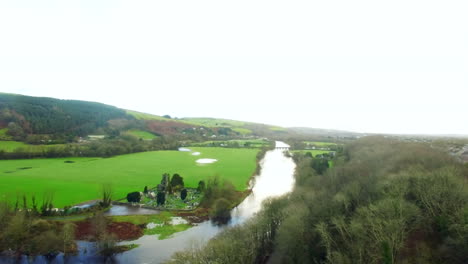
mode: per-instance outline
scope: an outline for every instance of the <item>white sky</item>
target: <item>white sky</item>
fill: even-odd
[[[97,101],[129,109],[161,115],[166,114],[179,117],[200,116],[226,118],[267,123],[285,126],[303,126],[340,129],[364,132],[468,134],[468,1],[393,0],[389,1],[273,1],[221,1],[137,1],[98,0],[78,1],[0,0],[0,91],[39,96]]]

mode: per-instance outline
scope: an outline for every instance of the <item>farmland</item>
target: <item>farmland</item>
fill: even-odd
[[[27,152],[39,152],[52,148],[60,146],[64,146],[62,145],[33,145],[27,144],[23,142],[13,141],[0,141],[0,151],[11,152],[20,149]]]
[[[3,128],[1,129],[0,130],[0,140],[11,140],[11,135],[10,137],[7,133],[8,129],[7,128]]]
[[[125,133],[127,133],[141,139],[146,140],[151,140],[157,137],[157,136],[149,132],[140,130],[130,130]]]
[[[314,157],[318,155],[324,154],[327,153],[333,152],[335,151],[323,150],[293,150],[292,153],[304,153],[304,154],[308,152],[310,152],[312,155]]]
[[[53,193],[56,207],[61,207],[100,198],[100,191],[102,184],[111,183],[115,198],[124,198],[128,192],[143,190],[144,186],[154,187],[160,182],[162,173],[179,173],[184,179],[185,185],[189,187],[196,187],[199,181],[218,174],[222,179],[229,179],[238,190],[244,190],[249,179],[255,171],[257,150],[251,149],[204,148],[200,147],[191,149],[202,154],[195,156],[190,152],[168,151],[160,151],[139,153],[106,158],[66,158],[44,159],[14,160],[0,161],[0,192],[5,199],[15,200],[18,194],[35,195],[40,202],[44,193]],[[219,161],[212,164],[197,165],[196,160],[202,158],[212,158]]]
[[[259,148],[268,146],[273,143],[272,142],[267,140],[259,139],[254,139],[250,140],[239,140],[217,141],[207,141],[199,143],[193,143],[192,146],[207,147],[222,146],[227,147],[231,147],[233,146],[238,147]]]
[[[319,147],[324,147],[335,146],[338,144],[330,142],[325,142],[309,141],[305,141],[304,143],[307,145],[311,145]]]

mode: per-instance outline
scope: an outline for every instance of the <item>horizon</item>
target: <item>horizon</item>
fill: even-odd
[[[464,0],[441,4],[419,0],[387,3],[339,1],[335,3],[300,1],[286,5],[279,1],[221,3],[216,1],[182,2],[85,1],[63,2],[50,0],[37,3],[33,1],[0,3],[0,25],[3,40],[0,44],[0,86],[3,92],[65,99],[93,101],[151,114],[181,117],[216,117],[289,127],[305,127],[377,134],[427,135],[468,135],[468,130],[465,106],[468,88],[468,27],[468,19],[463,12],[468,6]]]

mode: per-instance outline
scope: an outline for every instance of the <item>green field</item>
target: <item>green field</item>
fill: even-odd
[[[252,130],[244,128],[238,127],[234,128],[232,128],[232,130],[241,134],[244,135],[252,134]]]
[[[153,187],[159,184],[163,173],[179,173],[184,179],[185,185],[189,187],[196,187],[199,181],[215,175],[228,179],[235,185],[238,190],[244,190],[247,186],[247,182],[254,172],[256,167],[256,157],[257,149],[207,148],[192,148],[193,151],[201,152],[200,156],[193,156],[190,152],[164,151],[147,152],[118,156],[110,158],[67,158],[16,160],[6,160],[0,161],[0,199],[16,200],[17,194],[35,195],[39,201],[45,192],[50,192],[54,194],[55,206],[61,207],[66,205],[70,205],[89,200],[97,199],[101,197],[100,191],[102,184],[111,183],[115,194],[114,198],[124,198],[128,192],[143,190],[144,186]],[[199,165],[195,161],[201,158],[211,158],[218,159],[218,163]],[[65,163],[70,160],[75,163]]]
[[[209,127],[243,127],[245,124],[245,122],[232,120],[225,119],[207,118],[184,118],[180,120],[183,121],[191,123],[195,125],[197,125]]]
[[[304,154],[308,152],[310,152],[312,155],[314,157],[318,155],[320,155],[326,153],[334,152],[335,151],[325,150],[293,150],[292,153],[304,153]]]
[[[157,136],[149,132],[140,130],[130,130],[125,133],[127,133],[136,137],[140,138],[144,140],[151,140],[155,138],[157,138]]]
[[[338,145],[336,143],[326,142],[309,141],[305,141],[304,143],[310,145],[314,145],[320,147],[334,146]]]
[[[8,129],[6,128],[2,128],[4,129],[0,129],[0,140],[10,140],[12,139],[11,136],[10,137],[7,133]]]
[[[59,146],[64,146],[59,144],[55,145],[30,145],[23,142],[13,141],[0,141],[0,150],[2,150],[6,152],[12,152],[20,148],[25,152],[40,152],[50,148],[58,147]]]
[[[261,148],[265,146],[269,146],[271,143],[270,141],[259,139],[254,139],[250,140],[238,140],[218,141],[208,141],[196,143],[191,144],[194,146],[201,147],[214,147],[219,146],[222,144],[226,145],[233,144],[238,144],[239,148],[240,147]]]
[[[280,131],[278,132],[284,131],[282,132],[287,131],[287,129],[282,127],[278,127],[272,126],[274,127],[270,127],[270,130],[275,131]]]
[[[127,109],[127,114],[131,115],[137,119],[144,120],[158,120],[165,121],[169,121],[172,120],[161,116],[160,116],[144,113],[128,110]]]

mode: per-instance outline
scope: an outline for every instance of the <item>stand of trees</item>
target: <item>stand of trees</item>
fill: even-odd
[[[13,208],[6,202],[0,202],[0,233],[0,252],[10,252],[15,254],[40,255],[54,256],[61,252],[65,252],[67,254],[76,252],[77,247],[74,238],[74,225],[69,222],[63,224],[58,222],[54,223],[40,218],[38,213],[31,210],[23,209]]]
[[[468,254],[468,189],[467,184],[468,168],[448,155],[421,143],[408,143],[377,137],[367,137],[347,145],[343,153],[335,159],[336,166],[319,175],[311,166],[311,157],[303,157],[297,161],[295,189],[290,195],[266,202],[261,212],[245,224],[223,232],[204,247],[176,254],[171,263],[264,263],[268,260],[274,263],[415,263],[466,263]]]
[[[9,123],[9,133],[17,140],[24,140],[27,134],[51,134],[60,135],[64,138],[69,138],[75,136],[85,136],[93,132],[102,127],[107,127],[107,121],[122,118],[127,119],[132,117],[126,114],[124,110],[111,106],[99,103],[70,100],[62,100],[50,98],[33,97],[9,94],[0,94],[0,120]]]

